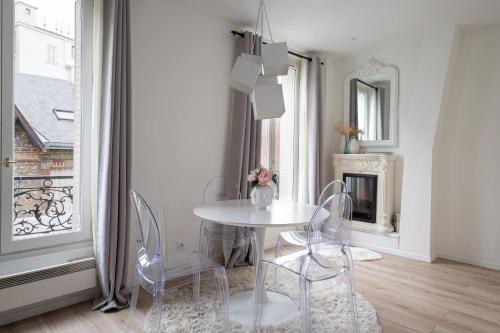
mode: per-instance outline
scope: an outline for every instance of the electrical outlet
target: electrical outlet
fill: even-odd
[[[176,251],[180,251],[184,250],[184,242],[182,241],[177,241],[176,244]]]

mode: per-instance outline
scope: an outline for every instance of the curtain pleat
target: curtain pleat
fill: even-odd
[[[130,144],[129,139],[130,127],[130,37],[129,0],[108,0],[103,2],[102,14],[102,81],[100,123],[100,146],[98,166],[97,205],[97,216],[95,228],[96,269],[99,289],[99,293],[94,303],[94,309],[99,309],[103,311],[127,307],[129,303],[128,295],[124,291],[124,280],[126,269],[127,248],[129,231],[128,203]]]
[[[308,63],[307,78],[307,147],[307,178],[308,192],[307,197],[310,204],[315,204],[319,198],[320,188],[320,155],[321,123],[322,105],[321,82],[321,62],[319,57],[315,57]]]

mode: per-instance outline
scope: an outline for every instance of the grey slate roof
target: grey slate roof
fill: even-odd
[[[59,120],[53,111],[55,109],[74,111],[74,84],[70,81],[63,80],[46,77],[19,73],[15,73],[15,104],[20,113],[24,116],[29,125],[39,137],[46,148],[72,148],[75,134],[74,129],[74,121],[66,120]]]

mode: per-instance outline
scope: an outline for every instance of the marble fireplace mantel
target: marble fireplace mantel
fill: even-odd
[[[391,221],[393,213],[394,195],[394,164],[397,156],[382,154],[334,154],[333,159],[334,177],[339,180],[343,180],[343,173],[377,175],[377,190],[376,213],[376,223],[370,223],[353,220],[353,229],[361,231],[381,233],[387,234],[393,232],[393,226]]]

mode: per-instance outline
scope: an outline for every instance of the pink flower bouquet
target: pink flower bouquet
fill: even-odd
[[[268,169],[261,167],[257,167],[256,169],[252,170],[248,176],[247,175],[247,179],[250,184],[252,188],[258,185],[263,186],[267,186],[272,181],[276,186],[278,182],[278,178],[276,173],[275,175],[270,169]]]

